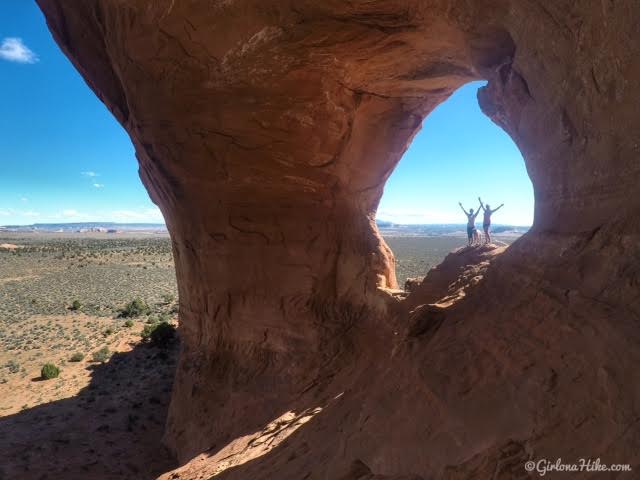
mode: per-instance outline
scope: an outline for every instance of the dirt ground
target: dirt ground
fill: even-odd
[[[0,480],[59,479],[152,479],[175,466],[174,460],[161,443],[179,347],[177,341],[162,349],[141,341],[141,330],[160,321],[177,322],[177,296],[169,238],[121,236],[100,238],[89,236],[51,236],[14,234],[12,238],[0,238],[0,243],[6,242],[18,247],[0,249]],[[143,313],[124,318],[120,310],[137,297],[148,307]],[[44,363],[51,363],[60,368],[59,377],[45,380],[40,377]],[[105,348],[109,351],[101,359],[93,355]]]
[[[93,362],[90,358],[79,362],[66,362],[57,379],[41,380],[37,362],[25,362],[26,377],[16,376],[1,386],[0,439],[0,480],[25,479],[151,479],[175,466],[174,460],[161,443],[177,356],[177,343],[166,351],[140,343],[140,337],[134,332],[125,332],[114,337],[109,347],[113,354],[107,362]]]

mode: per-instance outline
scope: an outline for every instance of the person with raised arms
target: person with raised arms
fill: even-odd
[[[496,209],[491,209],[489,204],[483,205],[482,201],[480,197],[477,197],[480,203],[480,207],[483,209],[484,213],[483,223],[484,237],[484,243],[487,244],[491,242],[490,228],[491,224],[491,215],[501,208],[504,204],[499,205]]]
[[[459,205],[467,217],[468,222],[467,225],[468,245],[470,246],[474,244],[474,232],[476,232],[475,221],[480,209],[477,209],[474,214],[474,210],[472,208],[467,212],[460,201],[459,202]]]

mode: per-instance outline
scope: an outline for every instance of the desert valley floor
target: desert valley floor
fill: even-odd
[[[160,323],[176,324],[178,319],[178,298],[169,236],[155,233],[136,233],[36,234],[3,232],[0,236],[0,421],[0,479],[93,478],[153,478],[176,465],[161,442],[179,346],[177,341],[160,346],[144,339],[145,333]],[[402,286],[406,278],[424,275],[450,251],[465,244],[466,239],[456,236],[396,236],[385,238],[396,256],[398,283]],[[47,380],[41,379],[41,369],[48,362],[60,368],[60,376]]]

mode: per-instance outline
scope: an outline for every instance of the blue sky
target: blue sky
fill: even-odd
[[[0,225],[54,222],[115,221],[138,222],[163,222],[162,215],[150,199],[140,180],[133,147],[126,133],[87,86],[54,42],[34,1],[18,0],[2,0],[0,10]],[[32,56],[19,49],[22,44],[32,52]]]
[[[505,204],[492,218],[493,223],[531,226],[533,219],[533,190],[521,153],[508,135],[480,111],[476,96],[477,89],[486,82],[472,82],[461,87],[446,101],[438,106],[424,121],[422,127],[385,186],[385,191],[378,209],[378,218],[399,223],[466,223],[466,218],[459,208],[458,202],[462,202],[466,209],[478,207],[478,195],[493,208]]]
[[[139,179],[134,151],[128,136],[88,87],[54,43],[35,2],[22,0],[2,0],[0,25],[0,225],[97,221],[138,222],[162,222],[160,211],[150,200]],[[464,217],[456,203],[461,200],[466,207],[476,207],[478,195],[494,206],[504,202],[505,206],[494,218],[495,223],[530,225],[533,217],[533,193],[520,153],[508,136],[480,112],[475,95],[480,81],[463,87],[429,116],[387,184],[377,218],[403,223],[464,223]]]

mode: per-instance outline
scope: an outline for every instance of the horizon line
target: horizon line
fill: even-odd
[[[91,224],[98,225],[153,225],[159,225],[166,226],[166,222],[129,222],[107,221],[88,221],[84,222],[44,222],[25,224],[10,224],[0,225],[0,228],[17,227],[33,227],[41,225],[87,225]]]
[[[129,222],[107,221],[88,221],[86,222],[42,222],[26,224],[10,224],[0,225],[0,228],[23,227],[35,227],[43,225],[109,225],[133,225],[166,226],[166,222]],[[454,222],[414,223],[402,223],[385,220],[376,220],[376,224],[379,221],[389,224],[389,226],[440,226],[444,225],[459,226],[465,227],[466,223]],[[491,223],[495,226],[506,226],[528,228],[532,228],[531,224],[527,225],[506,223]],[[385,228],[382,224],[378,227]]]

